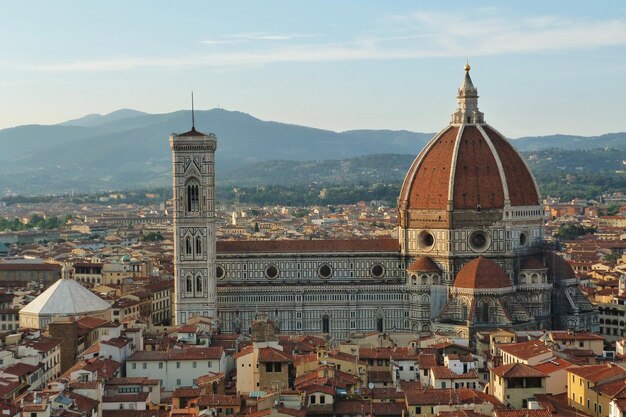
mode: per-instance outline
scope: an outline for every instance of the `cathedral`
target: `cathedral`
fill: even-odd
[[[546,248],[544,240],[544,210],[538,187],[525,161],[503,135],[486,123],[478,107],[478,93],[470,78],[470,66],[466,64],[464,78],[457,94],[457,107],[449,124],[420,151],[407,173],[398,199],[399,239],[270,241],[216,241],[214,218],[214,168],[217,140],[214,134],[199,133],[193,126],[189,132],[169,137],[173,158],[173,191],[175,254],[175,318],[178,325],[197,315],[214,318],[221,332],[247,333],[256,314],[265,313],[282,333],[325,334],[340,341],[355,333],[388,332],[441,332],[467,338],[479,331],[494,329],[547,329],[598,330],[598,314],[578,287],[578,279],[567,262]]]

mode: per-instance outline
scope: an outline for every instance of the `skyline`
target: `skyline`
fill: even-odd
[[[372,2],[328,2],[243,4],[190,2],[184,8],[163,2],[106,3],[69,1],[60,3],[3,3],[11,19],[0,28],[0,36],[11,41],[0,44],[0,129],[25,124],[54,124],[93,113],[105,114],[125,107],[156,114],[190,108],[189,91],[195,91],[196,109],[220,108],[245,112],[258,118],[339,131],[354,129],[384,129],[432,132],[444,128],[456,106],[456,90],[461,82],[466,60],[472,65],[471,75],[480,95],[479,106],[487,121],[510,137],[555,134],[595,135],[626,130],[620,108],[626,88],[620,77],[626,70],[626,6],[609,0],[594,5],[593,11],[584,2],[514,3],[494,6],[492,2],[474,2],[472,9],[457,1],[444,7],[435,2],[379,4]]]

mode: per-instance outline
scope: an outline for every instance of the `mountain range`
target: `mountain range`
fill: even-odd
[[[26,125],[0,130],[0,193],[36,194],[63,193],[74,191],[89,192],[170,185],[171,159],[168,137],[171,132],[182,132],[189,129],[191,118],[190,111],[179,111],[163,114],[151,114],[129,109],[122,109],[106,115],[93,114],[55,125]],[[202,131],[215,133],[219,139],[216,161],[218,183],[233,184],[244,181],[261,184],[276,177],[250,167],[263,167],[284,176],[285,164],[318,167],[323,164],[336,166],[360,164],[372,179],[384,180],[388,164],[377,167],[384,160],[376,154],[399,154],[398,158],[412,160],[434,134],[408,131],[378,130],[355,130],[340,132],[262,120],[241,112],[213,109],[195,112],[196,127]],[[602,148],[626,149],[626,133],[614,133],[595,137],[557,135],[514,139],[513,143],[520,151],[538,151],[551,148],[571,150]],[[303,170],[300,176],[295,175],[296,170],[290,169],[293,176],[304,182],[313,181],[315,170]],[[344,179],[339,168],[338,180]],[[399,174],[389,175],[389,180]]]

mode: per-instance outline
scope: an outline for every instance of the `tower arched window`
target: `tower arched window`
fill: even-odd
[[[187,255],[191,255],[192,253],[192,248],[191,239],[190,237],[186,237],[185,242],[185,252]]]
[[[376,329],[378,333],[383,333],[384,331],[384,322],[383,317],[378,317],[376,323]]]
[[[193,285],[192,278],[188,277],[186,280],[186,289],[188,294],[194,293],[193,292]]]
[[[202,241],[200,236],[197,236],[195,240],[195,251],[196,255],[200,255],[202,252]]]
[[[199,183],[195,180],[190,180],[186,186],[186,212],[200,212],[199,195]]]
[[[196,292],[198,293],[202,293],[202,278],[201,276],[197,276],[196,279]]]

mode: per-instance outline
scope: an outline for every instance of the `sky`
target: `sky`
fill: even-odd
[[[480,94],[479,106],[488,122],[509,137],[563,133],[589,136],[626,130],[626,4],[622,1],[414,1],[180,1],[60,1],[0,0],[3,17],[0,27],[0,129],[25,124],[54,124],[93,113],[104,114],[126,107],[152,113],[163,113],[190,108],[190,91],[194,90],[196,109],[221,108],[246,112],[258,118],[334,130],[385,129],[434,132],[446,127],[456,106],[456,90],[462,81],[465,62],[470,62],[472,79]]]

